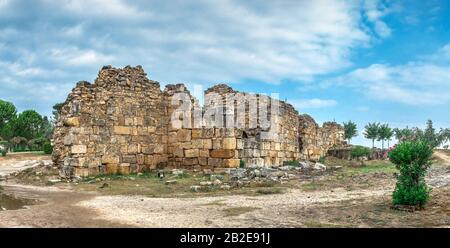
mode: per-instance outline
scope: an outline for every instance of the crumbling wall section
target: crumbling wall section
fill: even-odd
[[[55,127],[53,160],[61,169],[62,176],[89,176],[107,173],[130,173],[160,168],[196,167],[223,168],[234,168],[239,166],[242,159],[246,165],[267,166],[277,166],[291,160],[316,160],[325,155],[328,149],[343,142],[343,128],[334,122],[325,123],[321,128],[309,115],[300,115],[291,104],[263,95],[238,92],[223,83],[205,90],[205,102],[203,108],[183,84],[167,85],[162,92],[159,83],[148,79],[140,66],[132,67],[128,66],[122,69],[106,66],[101,69],[94,83],[79,82],[69,95],[61,110],[60,117]]]

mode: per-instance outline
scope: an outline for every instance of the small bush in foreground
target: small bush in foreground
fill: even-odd
[[[352,158],[358,158],[365,157],[369,156],[370,152],[370,149],[366,147],[360,146],[356,146],[352,149],[351,154]]]
[[[412,141],[410,142],[403,142],[396,146],[396,148],[391,151],[388,156],[391,162],[395,164],[400,173],[397,179],[396,187],[393,193],[393,205],[403,205],[423,207],[428,202],[430,190],[425,181],[425,174],[431,163],[432,149],[427,142],[419,141]]]

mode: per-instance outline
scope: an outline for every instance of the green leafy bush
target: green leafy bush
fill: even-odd
[[[48,142],[45,142],[43,146],[43,150],[45,154],[52,154],[53,150],[53,147],[50,142],[46,141]]]
[[[370,152],[370,149],[366,147],[360,146],[356,146],[352,149],[351,154],[352,158],[358,158],[366,156],[369,156]]]
[[[400,173],[397,179],[396,187],[393,194],[393,205],[403,205],[423,207],[429,199],[430,188],[425,184],[425,177],[426,171],[431,164],[431,158],[433,151],[431,147],[427,142],[421,141],[409,141],[398,144],[392,151],[390,151],[388,156],[391,162],[395,164]]]
[[[1,149],[0,147],[0,155],[2,156],[6,156],[7,152],[6,149]]]

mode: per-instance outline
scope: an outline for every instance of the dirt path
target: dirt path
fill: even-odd
[[[436,156],[440,159],[446,164],[450,164],[450,156],[445,153],[441,151],[438,150],[434,152],[435,157]]]
[[[40,187],[20,185],[10,184],[3,184],[4,193],[16,196],[22,198],[38,200],[40,203],[26,207],[26,209],[0,211],[0,227],[116,227],[123,226],[128,227],[126,225],[104,220],[94,219],[96,212],[91,209],[75,206],[76,203],[93,198],[96,195],[92,193],[83,193],[60,189],[55,187]]]
[[[299,190],[293,190],[284,194],[251,197],[247,196],[209,197],[177,199],[171,198],[149,198],[137,196],[102,196],[78,203],[77,205],[97,210],[98,218],[144,227],[284,227],[305,226],[304,219],[294,213],[302,208],[319,204],[334,205],[339,202],[352,200],[362,201],[368,198],[390,195],[391,189],[382,189],[350,191],[338,189],[332,191],[310,192],[303,192]]]
[[[434,187],[432,200],[426,210],[419,213],[405,213],[389,209],[391,194],[394,185],[392,180],[385,180],[371,188],[355,188],[351,190],[347,188],[324,189],[313,191],[306,191],[298,189],[291,189],[282,194],[252,196],[240,195],[209,197],[177,198],[156,198],[141,196],[107,196],[92,192],[75,191],[68,185],[63,184],[59,187],[40,187],[14,184],[13,180],[2,182],[3,192],[17,197],[40,200],[40,204],[30,206],[25,209],[0,211],[0,227],[196,227],[312,227],[335,226],[369,227],[406,226],[433,226],[450,227],[450,209],[448,204],[450,197],[450,173],[446,165],[433,166],[427,180]],[[17,161],[0,161],[0,167],[5,171],[21,169]],[[448,155],[439,152],[435,154],[445,161],[450,162]],[[357,180],[371,180],[362,178]]]

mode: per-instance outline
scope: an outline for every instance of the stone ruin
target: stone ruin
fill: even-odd
[[[141,66],[132,67],[128,66],[122,69],[105,66],[100,70],[97,78],[93,84],[83,81],[77,83],[60,110],[60,116],[56,124],[53,139],[54,146],[53,159],[64,177],[84,177],[107,173],[120,173],[125,174],[165,168],[237,168],[242,163],[258,167],[278,166],[288,161],[299,160],[317,161],[331,148],[343,143],[343,128],[335,122],[326,122],[321,128],[309,115],[300,115],[291,104],[263,95],[237,92],[227,85],[220,84],[206,90],[204,107],[200,105],[183,84],[169,85],[162,91],[159,83],[148,79]],[[270,121],[268,125],[261,121],[260,116],[264,116]],[[258,106],[256,110],[249,107],[252,102]]]

